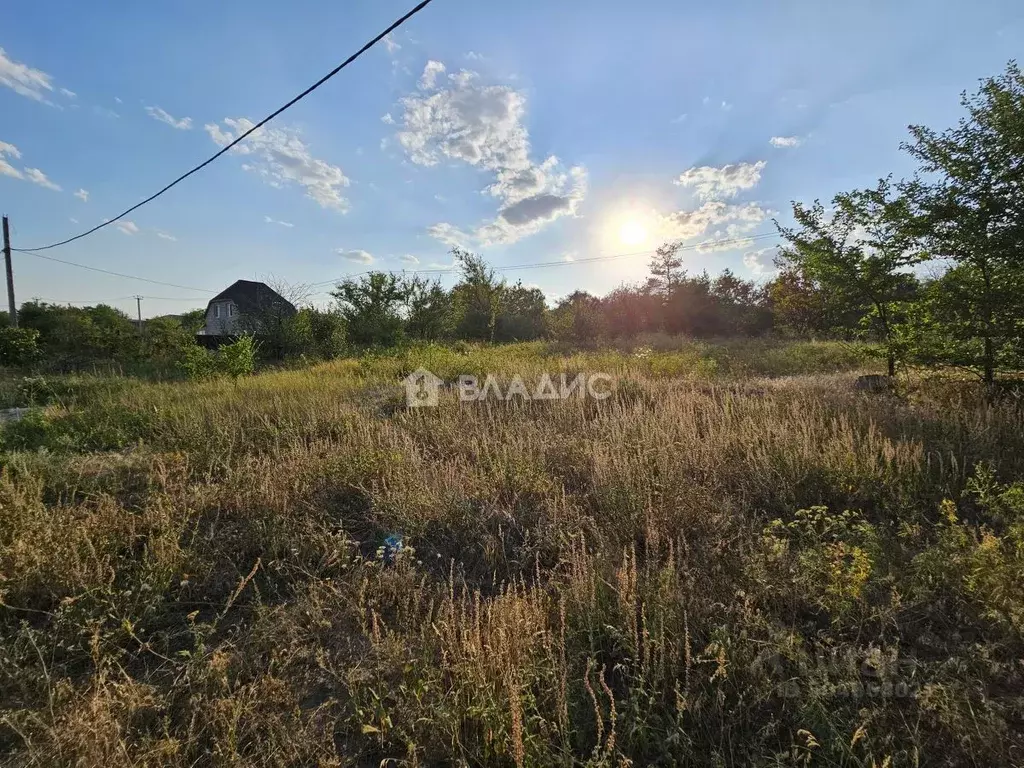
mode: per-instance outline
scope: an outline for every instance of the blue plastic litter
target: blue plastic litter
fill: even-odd
[[[398,555],[404,547],[403,535],[396,533],[388,536],[384,539],[383,554],[383,560],[386,565],[393,565]]]

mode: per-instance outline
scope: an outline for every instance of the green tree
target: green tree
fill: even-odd
[[[682,268],[682,259],[677,255],[682,245],[681,241],[662,244],[656,250],[655,255],[649,264],[649,269],[652,275],[652,287],[663,294],[666,299],[670,297],[674,289],[685,277],[685,272]]]
[[[452,289],[452,298],[456,321],[456,333],[461,338],[489,341],[494,341],[498,317],[501,312],[507,288],[504,280],[498,280],[494,272],[481,257],[458,248],[453,248],[451,254],[460,265],[462,272],[462,280]]]
[[[196,381],[212,378],[216,373],[216,361],[212,352],[194,343],[184,348],[182,359],[179,363],[179,367],[189,380]]]
[[[187,347],[194,345],[194,334],[185,328],[177,317],[156,317],[145,321],[143,328],[143,354],[145,358],[160,365],[176,366],[182,361]]]
[[[287,356],[296,356],[303,355],[321,360],[333,359],[344,351],[345,343],[344,320],[338,312],[320,310],[314,307],[304,307],[293,316],[285,320],[283,328],[283,353]]]
[[[713,285],[711,278],[706,271],[694,277],[684,277],[673,285],[672,292],[661,309],[662,317],[656,328],[675,334],[682,334],[705,338],[723,334],[726,330],[719,308],[719,303],[712,291]]]
[[[409,288],[405,281],[398,276],[383,272],[372,272],[359,279],[348,279],[338,284],[331,295],[338,301],[341,315],[345,322],[347,338],[351,343],[362,346],[393,346],[403,341],[405,328],[403,313],[409,293]]]
[[[776,327],[788,330],[802,337],[815,337],[828,334],[834,325],[829,321],[827,301],[823,291],[795,265],[780,261],[780,272],[766,287],[768,304]]]
[[[1024,75],[1012,61],[1002,75],[983,80],[976,94],[962,94],[961,103],[968,113],[955,126],[940,133],[923,126],[910,126],[912,140],[902,146],[921,163],[917,178],[903,186],[917,216],[918,232],[929,255],[953,264],[947,275],[932,287],[930,326],[940,332],[940,341],[931,345],[940,362],[966,364],[979,370],[986,384],[992,386],[997,370],[1021,365],[1021,319],[1024,315],[1024,262],[1020,251],[1024,238]]]
[[[216,352],[216,367],[218,372],[229,376],[237,382],[238,378],[251,375],[255,370],[258,351],[258,344],[253,336],[247,334],[240,337],[232,343],[221,346]]]
[[[406,332],[410,337],[423,340],[440,340],[451,335],[454,325],[454,316],[451,294],[442,287],[439,281],[430,282],[419,278],[413,278],[407,282],[407,303]]]
[[[723,333],[730,335],[751,336],[763,335],[772,328],[772,315],[767,305],[766,290],[754,282],[741,279],[727,269],[712,281],[711,292],[717,304],[716,310]]]
[[[91,363],[102,362],[129,363],[142,358],[142,345],[137,326],[124,312],[105,305],[83,308],[62,306],[33,301],[24,303],[19,312],[21,326],[39,331],[39,345],[45,360],[54,367],[75,369]]]
[[[549,326],[556,339],[579,345],[591,345],[603,337],[607,331],[601,300],[583,291],[576,291],[563,298],[549,315]]]
[[[205,326],[206,320],[206,310],[201,308],[189,311],[179,316],[180,324],[185,330],[194,335]]]
[[[39,353],[38,342],[39,332],[31,328],[15,328],[8,325],[0,325],[0,366],[22,366],[29,365],[37,360]]]
[[[532,340],[540,338],[544,335],[547,325],[546,319],[547,311],[544,293],[538,288],[525,286],[520,282],[513,286],[504,289],[500,312],[496,319],[495,340],[503,342]]]
[[[897,360],[902,356],[897,329],[905,314],[905,304],[913,298],[916,281],[907,268],[921,259],[915,245],[912,222],[906,199],[895,194],[891,182],[883,178],[876,188],[840,194],[834,197],[830,212],[817,200],[810,207],[794,202],[792,211],[798,227],[788,228],[775,224],[789,245],[780,250],[780,260],[793,266],[820,286],[831,299],[862,310],[867,331],[876,337],[884,347],[889,375],[895,374]]]

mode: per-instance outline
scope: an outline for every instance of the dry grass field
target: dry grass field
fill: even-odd
[[[878,366],[860,348],[831,344],[694,344],[659,340],[645,348],[565,353],[544,345],[432,347],[207,383],[148,383],[110,376],[0,382],[0,406],[41,406],[0,433],[0,765],[65,766],[549,766],[1007,766],[1024,764],[1024,412],[1015,400],[990,404],[964,383],[915,381],[895,393],[858,393],[852,381]],[[437,408],[407,409],[397,381],[421,365],[441,376],[605,372],[618,378],[607,400],[461,403],[448,391]],[[402,535],[402,549],[384,548],[391,534]]]

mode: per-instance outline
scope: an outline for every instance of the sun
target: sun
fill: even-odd
[[[641,221],[635,218],[627,218],[620,226],[618,233],[619,240],[622,245],[630,247],[635,247],[643,245],[647,242],[649,235],[647,228]]]

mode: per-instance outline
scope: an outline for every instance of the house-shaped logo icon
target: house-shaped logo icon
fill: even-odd
[[[407,407],[437,407],[439,398],[439,389],[444,382],[428,370],[421,368],[408,375],[403,381],[406,391]]]

